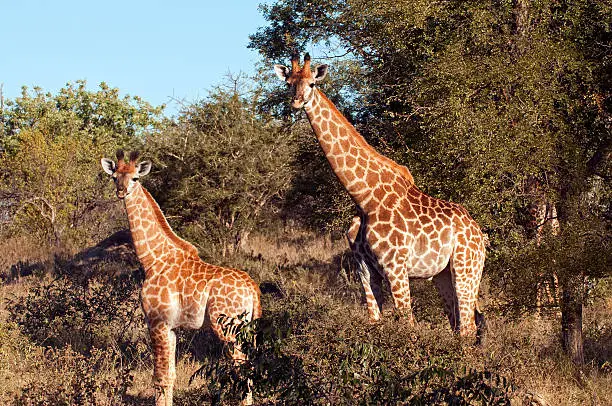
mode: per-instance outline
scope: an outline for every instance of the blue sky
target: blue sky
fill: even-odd
[[[256,51],[247,49],[249,34],[255,33],[265,22],[258,9],[259,1],[238,0],[204,1],[111,0],[99,1],[2,0],[0,8],[0,30],[2,49],[0,53],[0,81],[5,99],[11,99],[20,95],[22,86],[40,86],[43,90],[55,93],[68,82],[85,79],[92,90],[102,81],[113,87],[119,88],[122,95],[139,96],[154,105],[167,104],[167,115],[174,115],[179,107],[173,98],[189,102],[205,97],[214,85],[220,84],[227,73],[252,73],[259,57]]]

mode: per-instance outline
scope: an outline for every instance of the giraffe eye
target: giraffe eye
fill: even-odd
[[[316,87],[315,86],[315,83],[313,82],[312,84],[311,82],[309,86],[312,88]]]
[[[135,182],[139,180],[139,177],[134,177],[131,179]]]

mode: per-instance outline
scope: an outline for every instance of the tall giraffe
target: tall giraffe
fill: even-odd
[[[478,225],[461,205],[430,197],[418,189],[409,170],[376,152],[316,86],[327,75],[327,65],[316,65],[314,77],[310,65],[310,56],[306,53],[302,69],[296,56],[292,60],[291,69],[282,65],[274,65],[275,73],[289,85],[292,93],[292,108],[303,108],[333,171],[355,202],[358,212],[347,234],[350,246],[359,265],[359,274],[365,293],[370,321],[379,321],[382,307],[381,284],[384,277],[389,283],[395,307],[407,316],[409,323],[414,324],[411,307],[409,278],[432,278],[444,302],[444,307],[452,328],[463,336],[473,336],[477,331],[476,321],[483,321],[477,307],[478,291],[485,260],[485,239]]]
[[[136,253],[145,271],[145,277],[141,293],[141,303],[146,319],[154,353],[154,384],[156,389],[155,400],[157,406],[171,406],[173,386],[175,379],[175,357],[176,337],[173,329],[180,327],[198,329],[205,325],[209,326],[222,341],[235,343],[235,337],[218,321],[221,315],[232,317],[246,315],[247,320],[261,317],[260,292],[258,286],[245,272],[207,264],[200,259],[196,248],[173,232],[158,205],[148,191],[138,182],[139,178],[148,174],[152,164],[147,161],[137,163],[138,154],[132,151],[128,162],[124,162],[124,152],[117,151],[118,163],[103,157],[101,161],[103,170],[112,177],[115,183],[117,197],[124,202]],[[236,364],[246,359],[237,344],[232,355]],[[251,405],[252,399],[250,392],[242,403]]]

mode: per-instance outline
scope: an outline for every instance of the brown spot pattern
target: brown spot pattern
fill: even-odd
[[[366,298],[366,303],[371,320],[379,320],[382,306],[380,291],[383,278],[389,282],[395,307],[412,321],[410,302],[409,278],[433,278],[441,296],[452,328],[462,335],[472,336],[476,330],[474,315],[480,282],[485,260],[485,247],[483,235],[479,227],[462,206],[428,196],[417,188],[408,169],[375,151],[323,93],[315,87],[304,108],[320,144],[333,170],[356,204],[358,212],[347,235],[352,250],[359,265],[359,272]],[[292,74],[286,81],[292,85],[303,87],[312,82],[312,74],[296,64]]]
[[[219,267],[205,263],[199,258],[195,247],[174,234],[156,202],[144,187],[137,184],[124,200],[136,252],[145,270],[146,275],[141,292],[142,307],[146,317],[154,356],[154,382],[156,389],[156,404],[172,405],[172,392],[176,374],[174,365],[176,338],[173,329],[178,327],[199,328],[209,319],[212,330],[224,341],[235,341],[235,336],[224,333],[218,319],[221,314],[234,318],[246,313],[248,320],[261,316],[260,292],[256,283],[243,271]],[[237,346],[232,357],[237,363],[245,357]]]

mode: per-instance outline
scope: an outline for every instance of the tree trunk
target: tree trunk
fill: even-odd
[[[562,315],[561,319],[562,329],[562,340],[563,348],[566,353],[576,365],[583,365],[584,361],[582,323],[582,316],[583,306],[580,299],[572,287],[565,287],[563,290],[561,308]]]

